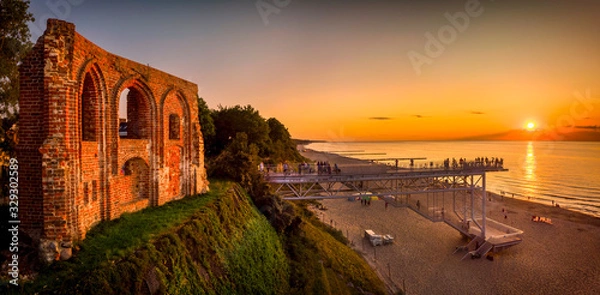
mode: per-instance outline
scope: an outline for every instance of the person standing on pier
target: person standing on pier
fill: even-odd
[[[283,171],[286,176],[288,173],[289,166],[287,162],[284,162],[283,165]]]

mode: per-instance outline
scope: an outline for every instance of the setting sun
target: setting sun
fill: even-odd
[[[535,123],[533,122],[528,122],[526,126],[526,129],[529,131],[533,131],[535,128]]]

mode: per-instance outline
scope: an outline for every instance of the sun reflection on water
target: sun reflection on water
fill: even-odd
[[[536,176],[535,172],[536,168],[536,158],[535,156],[533,143],[534,142],[530,141],[527,146],[527,148],[524,166],[525,170],[525,178],[529,181],[534,181],[536,180]]]

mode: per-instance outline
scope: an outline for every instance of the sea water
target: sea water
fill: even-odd
[[[487,190],[507,196],[550,205],[557,204],[564,208],[594,216],[600,217],[600,142],[523,141],[404,141],[402,142],[325,142],[313,143],[305,147],[319,151],[334,152],[351,157],[361,159],[396,158],[414,158],[425,157],[427,160],[415,160],[415,166],[430,165],[431,161],[435,165],[440,164],[446,159],[456,159],[465,158],[472,160],[478,157],[491,159],[492,157],[503,159],[504,165],[510,171],[504,172],[491,172],[487,174]],[[400,160],[399,167],[409,167],[409,160]]]

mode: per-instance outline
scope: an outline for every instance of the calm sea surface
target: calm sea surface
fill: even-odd
[[[375,155],[367,155],[353,154],[348,156],[355,158],[366,159],[412,157],[427,157],[425,161],[415,161],[416,166],[431,162],[440,163],[447,158],[465,158],[472,160],[477,157],[496,157],[504,159],[504,167],[510,171],[488,173],[487,190],[498,193],[505,192],[505,195],[532,201],[547,204],[558,203],[561,207],[595,216],[600,217],[600,142],[537,142],[477,141],[411,141],[409,142],[338,142],[314,143],[306,146],[314,150],[334,152],[339,151],[360,151],[364,153],[386,153]],[[409,163],[405,160],[398,165],[408,167]]]

